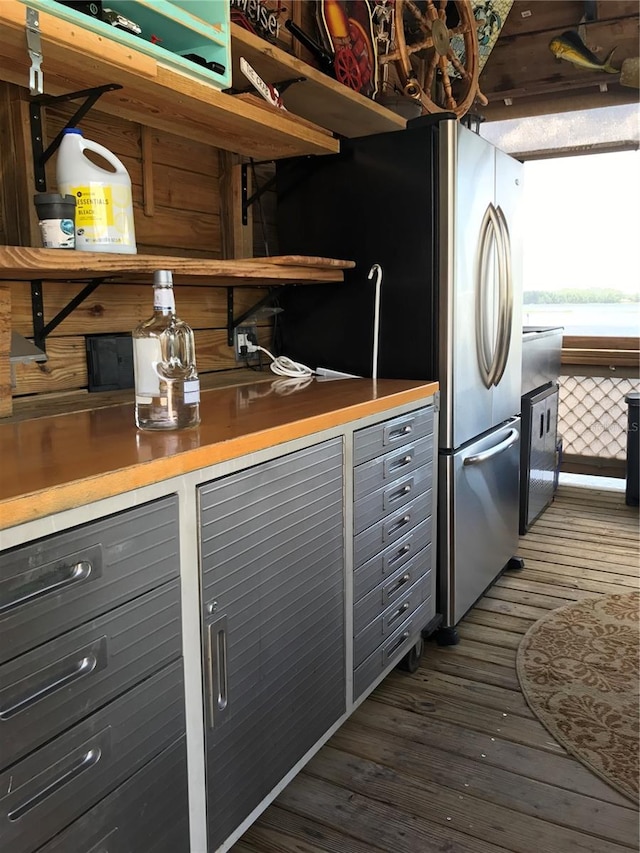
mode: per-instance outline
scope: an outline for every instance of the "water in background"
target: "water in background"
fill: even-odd
[[[636,337],[640,336],[640,303],[590,304],[524,304],[522,325],[563,326],[565,335],[595,336]]]

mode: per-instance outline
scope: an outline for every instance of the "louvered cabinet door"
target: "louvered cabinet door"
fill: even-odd
[[[203,646],[207,765],[207,798],[210,853],[216,850],[345,711],[343,475],[343,445],[340,437],[199,486],[203,619]]]

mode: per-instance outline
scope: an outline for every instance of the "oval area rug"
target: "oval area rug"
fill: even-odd
[[[550,732],[567,750],[606,782],[634,801],[638,801],[640,764],[639,759],[640,693],[639,673],[640,631],[639,622],[640,591],[584,599],[552,611],[532,626],[522,640],[517,653],[517,672],[525,698],[531,709]]]

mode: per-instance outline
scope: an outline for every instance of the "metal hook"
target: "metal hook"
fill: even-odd
[[[372,280],[375,273],[376,276],[374,312],[373,354],[372,363],[372,378],[377,380],[378,360],[379,324],[380,302],[380,295],[383,273],[381,266],[376,263],[370,269],[368,276],[368,280]]]

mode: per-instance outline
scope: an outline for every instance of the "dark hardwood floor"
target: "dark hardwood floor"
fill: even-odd
[[[461,621],[459,646],[442,648],[428,641],[419,670],[413,675],[394,670],[235,845],[232,853],[503,853],[621,853],[638,850],[638,809],[564,751],[531,713],[520,691],[515,665],[516,648],[527,629],[549,610],[579,598],[638,588],[638,511],[624,505],[624,493],[561,485],[555,501],[521,541],[519,554],[525,558],[525,570],[504,575]]]

